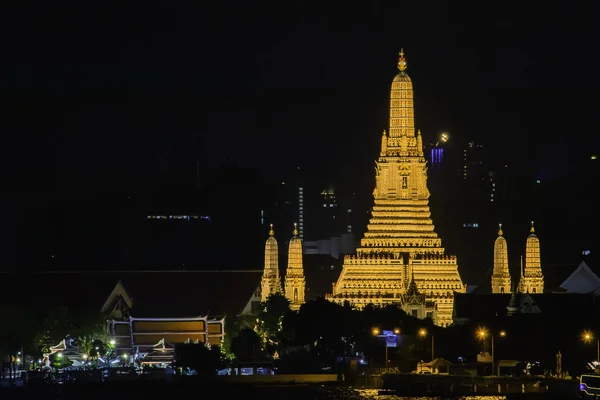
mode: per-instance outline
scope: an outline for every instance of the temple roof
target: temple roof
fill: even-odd
[[[580,265],[558,286],[563,289],[568,293],[595,293],[596,295],[600,295],[600,279],[583,260]]]
[[[122,284],[133,299],[132,316],[137,317],[185,317],[201,315],[215,316],[220,315],[236,315],[241,312],[259,286],[263,271],[239,271],[233,272],[217,271],[170,273],[135,275],[123,277]]]

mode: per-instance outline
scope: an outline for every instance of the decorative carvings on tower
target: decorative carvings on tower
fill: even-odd
[[[503,237],[502,224],[499,224],[498,236],[494,245],[494,263],[491,283],[492,289],[492,293],[511,293],[511,280],[508,261],[507,240]]]
[[[533,220],[532,222],[529,235],[526,242],[525,261],[521,255],[519,279],[517,285],[511,285],[511,281],[508,260],[507,243],[503,236],[501,223],[498,235],[494,247],[494,267],[491,284],[493,293],[509,293],[511,286],[515,287],[515,291],[521,293],[536,294],[543,293],[544,287],[544,279],[541,267],[540,242],[535,232]]]
[[[532,294],[543,293],[544,287],[544,279],[541,266],[540,241],[535,232],[533,220],[531,223],[530,233],[526,241],[525,260],[525,266],[523,271],[520,285],[524,293],[530,293]]]
[[[293,236],[290,240],[289,244],[288,261],[288,265],[286,270],[285,283],[285,296],[290,302],[290,308],[293,310],[299,310],[300,306],[305,302],[305,279],[303,270],[302,249],[302,241],[298,235],[297,224],[294,224]]]

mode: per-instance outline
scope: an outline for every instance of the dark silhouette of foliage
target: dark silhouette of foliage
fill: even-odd
[[[265,302],[261,303],[260,310],[257,315],[261,325],[260,328],[270,337],[276,337],[281,329],[281,323],[284,316],[290,310],[289,305],[289,300],[281,294],[271,294]]]
[[[202,343],[188,343],[184,344],[176,345],[176,358],[178,367],[188,367],[197,371],[198,375],[216,375],[219,368],[222,368],[222,361],[220,348],[217,346],[213,346],[209,347]]]
[[[226,358],[232,359],[234,355],[231,348],[233,340],[242,330],[246,328],[253,329],[256,324],[257,317],[251,314],[249,315],[228,316],[225,321],[225,331],[226,333],[223,345],[222,350],[225,354]]]
[[[241,330],[237,336],[232,340],[231,349],[237,360],[245,361],[250,360],[254,360],[262,358],[264,355],[261,344],[261,340],[257,333],[252,329],[246,328]]]

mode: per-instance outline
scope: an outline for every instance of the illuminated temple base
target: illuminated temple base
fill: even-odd
[[[326,296],[328,300],[341,304],[347,301],[356,307],[361,308],[371,303],[375,305],[382,306],[389,304],[396,304],[412,315],[407,299],[407,292],[413,272],[418,292],[424,295],[426,301],[435,303],[435,313],[431,316],[435,324],[445,326],[452,323],[452,315],[454,291],[462,293],[466,291],[457,271],[456,257],[452,256],[436,255],[426,256],[418,255],[408,258],[406,263],[400,258],[363,255],[361,256],[347,256],[344,261],[344,267],[341,275],[333,289],[333,294]]]

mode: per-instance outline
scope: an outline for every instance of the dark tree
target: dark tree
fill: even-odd
[[[238,360],[255,360],[261,358],[264,354],[261,345],[261,339],[255,331],[249,328],[245,328],[239,332],[239,334],[232,340],[231,349]]]
[[[203,342],[198,344],[191,343],[187,344],[181,344],[176,346],[176,358],[178,367],[187,367],[196,370],[199,375],[216,375],[218,370],[221,366],[221,355],[220,348],[216,346],[207,347]]]
[[[281,338],[281,332],[285,315],[291,312],[289,306],[289,300],[281,294],[273,294],[269,296],[265,302],[261,303],[261,309],[258,313],[257,317],[259,322],[258,329],[261,338],[265,344],[266,349],[271,355],[278,351]]]

